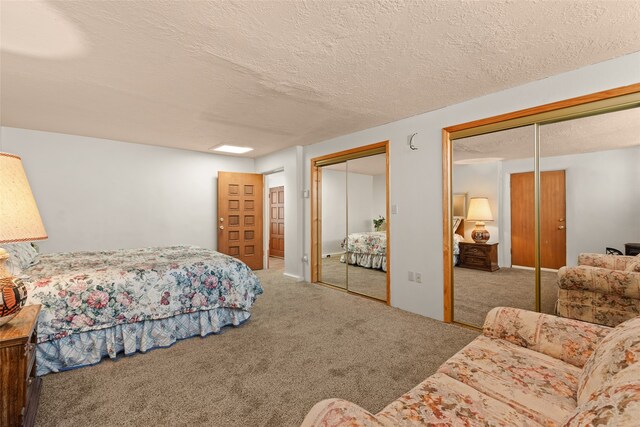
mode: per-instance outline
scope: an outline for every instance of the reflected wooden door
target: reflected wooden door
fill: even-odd
[[[239,259],[245,263],[253,270],[263,269],[263,175],[243,173],[218,172],[218,216],[217,220],[218,246],[218,251]]]
[[[557,269],[566,264],[565,170],[547,171],[541,173],[540,203],[541,227],[541,267]],[[511,188],[510,192],[511,204],[511,251],[512,265],[534,267],[535,263],[534,222],[534,172],[511,174]]]
[[[270,211],[269,228],[270,232],[269,241],[269,255],[276,257],[284,257],[284,186],[269,188]]]
[[[566,265],[566,207],[565,170],[559,170],[555,171],[541,172],[540,217],[541,234],[540,238],[541,256],[541,267],[553,269],[558,269]]]

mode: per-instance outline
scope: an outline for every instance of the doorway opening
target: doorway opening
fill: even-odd
[[[284,271],[285,262],[285,178],[283,170],[278,170],[264,174],[265,214],[264,222],[265,226],[264,235],[266,236],[264,252],[265,254],[265,264],[269,270]]]

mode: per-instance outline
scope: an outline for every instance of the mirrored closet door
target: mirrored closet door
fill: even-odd
[[[347,265],[344,260],[345,254],[345,244],[347,236],[347,165],[345,161],[320,168],[320,176],[322,184],[321,191],[321,202],[319,207],[321,219],[321,237],[320,241],[321,255],[319,262],[319,281],[343,289],[347,289]]]
[[[540,229],[542,296],[542,311],[596,323],[614,326],[635,315],[640,315],[640,301],[632,295],[631,284],[634,279],[622,266],[626,255],[633,255],[634,244],[640,247],[640,107],[540,125],[540,167],[543,185],[540,200]],[[596,262],[596,257],[605,254],[615,255],[609,260],[619,260],[619,265],[608,265],[614,269],[603,269],[593,272],[592,266],[604,267],[607,261],[603,258]],[[545,178],[548,173],[550,183],[545,184]]]
[[[314,185],[312,197],[312,235],[317,237],[312,243],[312,281],[382,301],[388,302],[388,237],[387,146],[385,142],[372,149],[367,149],[360,153],[338,154],[312,160]]]
[[[382,154],[347,161],[348,227],[348,244],[346,248],[348,287],[350,291],[381,300],[386,300],[386,275],[387,267],[386,252],[387,248],[386,223],[386,156]]]
[[[640,252],[640,91],[612,97],[604,92],[601,99],[580,102],[548,111],[477,126],[445,133],[445,171],[451,178],[445,182],[445,233],[448,241],[445,250],[445,293],[449,295],[445,306],[445,316],[455,322],[481,328],[488,311],[497,306],[515,307],[612,326],[640,314],[640,302],[626,290],[633,279],[628,264],[635,266],[632,256]]]
[[[533,125],[455,140],[452,143],[452,189],[454,195],[453,226],[453,318],[456,322],[476,327],[481,327],[488,312],[496,306],[508,306],[535,310],[534,211],[534,130]]]

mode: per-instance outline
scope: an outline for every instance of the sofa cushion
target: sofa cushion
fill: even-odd
[[[640,418],[640,363],[636,363],[619,372],[594,394],[584,403],[577,407],[575,411],[566,422],[565,427],[600,426],[628,426],[637,425]]]
[[[506,403],[522,414],[539,423],[547,425],[560,425],[576,407],[575,395],[581,370],[570,364],[538,352],[512,344],[506,341],[481,336],[468,345],[441,366],[438,371],[466,384],[491,397]]]
[[[563,361],[578,367],[582,368],[597,346],[601,339],[610,334],[611,328],[570,319],[508,307],[496,307],[487,314],[483,328],[483,335],[490,338],[502,339],[518,346],[527,348]]]
[[[639,258],[632,256],[610,255],[592,253],[581,253],[578,257],[578,265],[587,265],[595,267],[618,270],[625,270],[628,264],[636,262]]]
[[[599,389],[610,379],[619,372],[636,363],[640,360],[640,317],[636,317],[617,326],[603,339],[587,361],[581,374],[578,389],[577,401],[580,406],[590,399],[591,394]]]
[[[453,379],[445,374],[437,373],[426,380],[378,413],[376,417],[383,425],[404,426],[422,426],[426,425],[437,426],[461,425],[524,426],[537,425],[532,420],[508,405],[484,394],[471,387]]]

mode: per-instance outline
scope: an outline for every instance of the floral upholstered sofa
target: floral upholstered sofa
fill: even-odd
[[[585,253],[578,256],[578,266],[561,268],[558,272],[558,293],[557,314],[560,316],[610,326],[615,326],[626,320],[640,315],[640,256],[623,256]]]
[[[640,422],[640,316],[613,328],[512,308],[495,308],[487,315],[482,334],[441,366],[436,373],[375,415],[352,403],[337,399],[326,400],[314,405],[302,425],[323,427],[342,426],[359,427],[402,426],[582,426],[638,426]]]

